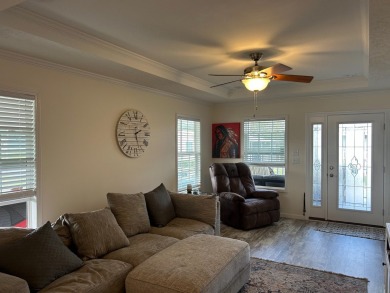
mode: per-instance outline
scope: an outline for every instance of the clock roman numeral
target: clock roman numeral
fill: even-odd
[[[143,144],[146,146],[148,146],[148,142],[145,138],[143,141]]]
[[[129,145],[126,151],[125,150],[126,154],[130,154],[132,149],[131,145],[130,147]]]
[[[144,135],[146,136],[150,136],[150,132],[145,132]]]
[[[132,118],[129,112],[128,113],[127,111],[126,116],[130,121],[132,121]]]
[[[143,126],[144,128],[150,125],[147,123],[146,122]]]
[[[127,144],[127,143],[126,139],[124,139],[119,142],[121,147],[124,148]]]
[[[137,120],[138,120],[138,112],[137,111],[133,111],[134,118]]]
[[[122,132],[119,132],[118,136],[125,136],[125,132],[124,131],[120,131]]]

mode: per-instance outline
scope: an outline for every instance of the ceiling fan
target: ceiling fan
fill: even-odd
[[[279,74],[281,73],[292,69],[292,68],[280,63],[274,65],[270,67],[266,67],[258,65],[258,61],[261,59],[263,54],[258,52],[250,54],[251,59],[255,62],[254,66],[251,66],[244,69],[244,74],[238,75],[211,74],[208,75],[213,76],[239,76],[242,78],[240,79],[212,86],[210,87],[212,88],[239,81],[243,83],[248,90],[256,92],[265,89],[271,80],[281,81],[298,82],[309,83],[313,80],[313,76],[298,75],[293,75]]]

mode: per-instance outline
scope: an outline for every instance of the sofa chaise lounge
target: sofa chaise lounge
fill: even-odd
[[[161,185],[149,193],[127,194],[111,193],[107,194],[109,208],[83,213],[63,214],[54,224],[47,223],[38,229],[0,228],[0,292],[19,293],[34,291],[45,292],[225,292],[236,292],[249,280],[249,245],[245,242],[219,236],[219,197],[208,195],[199,196],[167,192],[165,186]]]

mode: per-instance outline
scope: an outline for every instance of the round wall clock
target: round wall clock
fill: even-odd
[[[116,133],[118,144],[121,150],[126,156],[134,158],[138,157],[144,153],[149,144],[150,134],[150,126],[145,116],[139,110],[131,109],[124,112],[119,119],[117,126]]]

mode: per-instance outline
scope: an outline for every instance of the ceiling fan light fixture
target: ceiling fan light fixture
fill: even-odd
[[[270,79],[269,78],[257,77],[254,77],[250,78],[244,78],[242,81],[242,82],[249,91],[261,91],[265,89],[268,85],[270,81]]]

